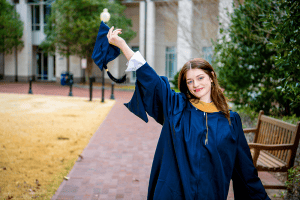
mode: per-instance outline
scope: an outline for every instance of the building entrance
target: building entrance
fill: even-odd
[[[36,80],[51,81],[56,81],[55,74],[55,56],[51,56],[47,53],[44,52],[40,50],[39,49],[36,53],[36,60],[35,58],[36,66]]]
[[[41,52],[37,52],[36,58],[37,62],[36,64],[37,68],[35,69],[37,69],[36,76],[37,80],[48,80],[48,54]]]

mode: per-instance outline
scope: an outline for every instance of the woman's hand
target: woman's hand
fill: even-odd
[[[114,27],[111,27],[107,35],[107,36],[109,43],[121,49],[127,60],[129,61],[131,57],[132,57],[134,53],[129,47],[126,43],[124,39],[119,36],[119,34],[121,34],[122,29],[118,29],[114,30]]]
[[[122,29],[118,29],[114,30],[114,27],[111,27],[107,35],[107,36],[109,43],[115,46],[116,46],[121,49],[122,45],[124,45],[125,41],[124,39],[119,36],[119,34],[121,34]]]

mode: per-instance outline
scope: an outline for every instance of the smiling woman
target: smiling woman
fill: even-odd
[[[147,113],[163,126],[157,146],[152,166],[148,190],[148,199],[171,199],[175,200],[186,199],[196,199],[227,200],[230,180],[233,179],[233,184],[235,199],[253,199],[270,200],[259,178],[251,157],[251,153],[244,135],[240,118],[238,114],[229,110],[226,100],[218,83],[216,75],[210,64],[203,59],[197,58],[187,62],[183,67],[179,75],[179,85],[180,93],[171,90],[167,77],[158,76],[154,70],[147,63],[139,52],[133,52],[122,38],[118,36],[121,32],[118,28],[114,31],[112,27],[107,35],[109,43],[120,48],[129,62],[126,71],[136,71],[136,78],[135,92],[130,102],[125,104],[128,109],[146,122],[148,121]]]
[[[217,109],[223,113],[230,123],[230,116],[229,107],[226,99],[219,85],[216,74],[212,66],[205,60],[201,58],[195,58],[185,63],[181,70],[179,74],[178,83],[178,87],[183,94],[186,94],[191,103],[195,106],[199,105],[199,103],[212,103],[211,106],[214,105]]]

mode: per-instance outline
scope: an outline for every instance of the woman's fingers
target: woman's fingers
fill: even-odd
[[[118,29],[114,30],[114,27],[111,27],[107,35],[107,38],[110,39],[115,35],[121,34],[122,33],[122,29]]]
[[[115,29],[114,31],[114,27],[111,27],[107,34],[108,42],[113,45],[118,46],[123,39],[120,36],[119,38],[119,34],[123,33],[122,32],[122,29]]]
[[[121,33],[121,29],[118,29],[114,31],[113,34],[117,35]]]

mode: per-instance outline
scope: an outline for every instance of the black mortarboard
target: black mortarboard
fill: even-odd
[[[126,81],[126,73],[121,79],[117,79],[111,75],[107,68],[107,63],[113,60],[117,57],[118,57],[120,53],[120,49],[117,47],[113,45],[109,44],[107,37],[110,28],[102,21],[101,22],[97,37],[92,56],[92,58],[96,64],[100,69],[101,70],[103,70],[103,68],[107,71],[108,75],[114,82],[118,83],[122,83]]]

